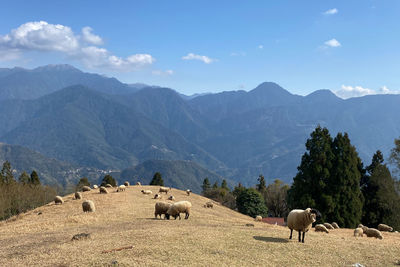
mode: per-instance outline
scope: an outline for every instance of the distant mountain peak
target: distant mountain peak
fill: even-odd
[[[71,65],[67,64],[48,64],[50,65],[41,66],[34,69],[31,71],[38,71],[36,72],[45,71],[76,71],[81,72],[80,70]]]
[[[261,93],[259,92],[266,93],[272,93],[276,94],[277,93],[281,93],[289,95],[293,95],[291,93],[276,83],[272,82],[263,82],[254,89],[249,92],[250,93]]]
[[[306,96],[307,100],[308,99],[320,101],[333,100],[342,100],[331,91],[327,89],[321,89],[313,92]]]

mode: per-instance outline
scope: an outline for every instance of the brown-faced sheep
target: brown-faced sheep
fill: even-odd
[[[129,181],[125,181],[124,184],[126,187],[130,186],[130,185]]]
[[[213,208],[213,202],[209,201],[210,202],[205,202],[207,203],[203,206],[206,208]]]
[[[102,194],[108,194],[108,191],[105,187],[101,186],[99,191],[101,195]]]
[[[137,186],[141,186],[141,183],[139,182],[136,183]]]
[[[323,223],[324,226],[328,229],[332,230],[335,228],[329,223]]]
[[[189,189],[188,190],[187,188],[186,193],[189,197],[191,192],[193,192]]]
[[[93,185],[93,189],[97,189],[99,187],[97,185]]]
[[[258,215],[255,217],[255,221],[261,222],[262,220],[262,216]]]
[[[178,216],[181,220],[180,213],[185,213],[185,219],[188,219],[190,214],[190,212],[192,205],[189,201],[180,201],[171,205],[171,207],[170,207],[165,215],[166,219],[170,219],[170,216],[172,216],[176,219]]]
[[[363,233],[368,237],[373,237],[381,239],[383,239],[383,237],[380,231],[374,228],[365,228],[367,229],[363,229]]]
[[[83,192],[91,191],[91,188],[88,186],[83,186],[82,189]]]
[[[378,226],[378,230],[380,231],[391,232],[393,231],[393,228],[385,224],[379,224]]]
[[[339,225],[335,222],[334,221],[331,225],[336,229],[340,229]]]
[[[289,239],[292,239],[292,234],[294,229],[295,230],[299,232],[299,237],[298,235],[299,242],[304,242],[305,233],[312,227],[312,222],[313,224],[316,220],[317,216],[320,216],[320,212],[314,209],[308,208],[306,210],[296,209],[289,212],[287,219],[287,225],[290,230],[290,235]],[[303,232],[302,239],[301,236],[301,232]]]
[[[162,198],[161,194],[155,194],[154,197],[154,199],[161,199]]]
[[[93,201],[89,200],[85,200],[82,204],[83,212],[95,212],[95,206]]]
[[[75,196],[74,194],[75,198],[76,199],[82,199],[82,194],[79,192],[75,192]]]
[[[141,190],[142,193],[147,195],[152,194],[152,191],[150,190]]]
[[[161,220],[161,215],[164,214],[164,220],[166,217],[166,213],[171,206],[172,205],[171,203],[161,202],[157,202],[155,205],[155,217],[156,219],[159,214]]]
[[[360,227],[359,227],[355,229],[354,232],[354,237],[363,237],[363,229]]]
[[[316,226],[315,224],[315,231],[318,232],[324,232],[329,233],[328,229],[324,226],[326,225],[321,224],[317,224]]]
[[[120,192],[125,191],[126,187],[125,185],[121,185],[117,188],[117,192]]]
[[[175,200],[175,197],[171,195],[171,196],[168,197],[168,200]]]
[[[163,193],[167,194],[171,189],[172,188],[164,187],[160,187],[159,192],[159,193]]]
[[[61,196],[56,196],[54,199],[54,201],[56,205],[63,204],[64,201],[63,200]]]

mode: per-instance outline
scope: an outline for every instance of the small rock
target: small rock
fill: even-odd
[[[353,267],[363,267],[365,266],[359,263],[356,263],[351,266]]]
[[[244,226],[253,227],[254,227],[254,224],[250,223],[248,223]]]
[[[90,238],[90,233],[79,233],[81,234],[77,234],[72,237],[72,240],[79,240],[85,238]]]

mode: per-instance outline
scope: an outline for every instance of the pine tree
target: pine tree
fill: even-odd
[[[164,182],[162,178],[161,173],[157,172],[156,172],[153,177],[152,182],[151,180],[150,185],[157,185],[164,186]]]
[[[202,190],[203,195],[206,191],[207,191],[211,189],[211,185],[209,180],[207,176],[203,181]]]
[[[238,211],[244,214],[248,215],[252,217],[256,217],[258,215],[262,215],[260,216],[265,217],[268,215],[268,211],[265,205],[264,200],[260,193],[256,190],[252,188],[249,188],[242,190],[239,194],[236,199],[236,205],[238,209]]]
[[[84,177],[80,179],[76,186],[76,191],[80,191],[81,190],[83,186],[90,186],[90,182],[89,182],[87,177]]]
[[[24,171],[19,177],[18,179],[21,184],[29,184],[30,178],[30,176]]]
[[[11,165],[9,161],[5,161],[3,164],[3,166],[1,172],[2,179],[4,183],[9,184],[13,182],[15,182],[15,180],[13,176],[12,171]]]
[[[102,181],[101,186],[106,186],[104,185],[109,184],[114,187],[117,185],[116,181],[111,175],[107,174],[107,176],[106,174]]]
[[[261,173],[257,179],[259,183],[256,186],[257,191],[258,191],[262,194],[264,194],[266,190],[267,186],[266,188],[266,182],[264,177]]]
[[[221,188],[226,190],[229,191],[230,191],[229,186],[228,188],[227,182],[224,178],[221,184]]]
[[[36,171],[34,170],[33,170],[30,176],[30,180],[29,183],[33,185],[39,185],[41,184],[40,181],[39,177]]]
[[[217,181],[213,184],[212,189],[218,189],[219,188],[218,183]]]

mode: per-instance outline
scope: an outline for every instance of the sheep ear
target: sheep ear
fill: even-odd
[[[311,212],[311,208],[307,208],[305,211],[309,213]]]

